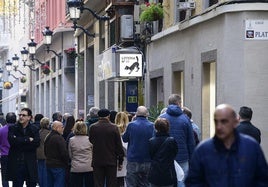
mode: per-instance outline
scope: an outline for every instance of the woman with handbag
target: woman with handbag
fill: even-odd
[[[177,154],[178,150],[177,144],[174,138],[169,136],[168,131],[169,133],[169,121],[164,118],[158,118],[155,122],[155,128],[156,132],[155,137],[151,138],[149,141],[149,148],[151,159],[152,159],[151,166],[149,174],[149,178],[148,178],[151,185],[151,187],[172,187],[177,185],[177,178],[175,169],[174,164],[174,160]]]

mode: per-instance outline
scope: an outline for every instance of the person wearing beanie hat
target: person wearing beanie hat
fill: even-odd
[[[106,117],[110,115],[110,110],[106,109],[100,109],[98,112],[98,116],[101,117]]]
[[[90,142],[92,143],[94,148],[93,151],[93,156],[92,160],[93,172],[94,182],[96,186],[104,186],[117,187],[117,170],[122,170],[122,168],[124,153],[120,135],[118,129],[116,125],[110,122],[109,117],[111,112],[107,109],[100,109],[98,113],[99,118],[98,122],[95,123],[90,126],[89,135]],[[106,186],[105,184],[106,181]]]

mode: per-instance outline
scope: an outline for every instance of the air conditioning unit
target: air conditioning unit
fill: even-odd
[[[180,10],[195,9],[196,5],[195,7],[195,2],[193,1],[190,1],[186,2],[178,2],[178,4],[177,5],[179,10]]]
[[[121,23],[120,27],[121,29],[120,36],[122,40],[126,40],[133,39],[134,35],[133,17],[133,15],[122,15],[121,18]]]

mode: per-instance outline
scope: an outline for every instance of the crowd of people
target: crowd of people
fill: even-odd
[[[7,113],[0,129],[0,142],[2,187],[9,187],[8,181],[12,181],[14,187],[22,187],[25,181],[27,187],[34,187],[38,185],[42,187],[182,187],[186,186],[193,187],[209,186],[218,187],[238,186],[249,187],[268,187],[268,165],[260,146],[261,138],[261,131],[250,122],[253,112],[251,108],[245,106],[241,107],[238,116],[232,106],[225,104],[218,105],[214,111],[215,133],[213,138],[202,141],[200,128],[193,122],[191,109],[181,106],[181,96],[173,93],[168,100],[168,105],[161,113],[154,123],[148,120],[149,112],[145,106],[139,106],[134,114],[126,112],[118,112],[94,107],[90,109],[86,120],[77,119],[69,113],[63,115],[59,112],[55,112],[52,116],[52,120],[40,114],[33,115],[29,108],[22,108],[18,116],[12,112]],[[177,162],[184,176],[183,180],[178,180],[174,162]]]

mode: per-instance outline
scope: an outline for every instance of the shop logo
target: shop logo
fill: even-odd
[[[125,70],[130,70],[128,74],[131,74],[134,69],[136,69],[136,72],[138,72],[140,68],[139,65],[139,60],[138,56],[136,56],[136,60],[133,64],[129,66],[125,66]]]

